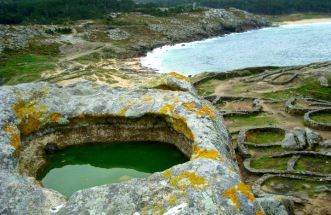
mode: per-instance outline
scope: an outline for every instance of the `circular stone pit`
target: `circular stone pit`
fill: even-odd
[[[193,92],[147,89],[126,89],[112,88],[87,82],[81,82],[64,87],[41,82],[2,87],[0,91],[0,182],[0,204],[1,212],[16,214],[52,214],[56,212],[63,214],[80,214],[84,213],[97,214],[105,213],[110,214],[163,214],[180,208],[182,214],[198,214],[205,212],[212,214],[252,214],[261,213],[262,209],[251,192],[250,187],[242,182],[238,166],[234,159],[234,150],[230,145],[230,137],[219,112],[207,101],[196,97]],[[155,173],[146,178],[134,179],[116,184],[109,184],[78,191],[68,199],[56,191],[42,187],[40,182],[35,179],[35,172],[44,162],[42,158],[45,144],[52,142],[59,143],[60,148],[66,145],[75,145],[87,142],[104,142],[110,138],[114,140],[158,140],[174,144],[185,154],[189,156],[189,161],[172,167],[165,171]]]

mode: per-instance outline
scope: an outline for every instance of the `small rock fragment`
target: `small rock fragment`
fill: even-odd
[[[330,86],[327,78],[323,76],[322,76],[319,78],[320,84],[322,87],[329,87]]]

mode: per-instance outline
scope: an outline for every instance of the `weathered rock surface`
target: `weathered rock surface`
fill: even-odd
[[[229,134],[223,124],[223,119],[208,101],[203,100],[188,92],[153,89],[138,89],[128,90],[117,88],[111,88],[86,82],[64,87],[43,82],[0,87],[0,201],[1,214],[49,214],[53,213],[68,214],[158,214],[180,211],[180,214],[261,214],[263,210],[247,185],[242,182],[239,173],[239,169],[233,157],[234,152],[230,144]],[[173,142],[176,146],[190,157],[190,161],[173,167],[161,173],[155,173],[146,179],[134,179],[126,182],[95,187],[77,192],[67,200],[60,193],[42,187],[33,177],[28,177],[20,168],[23,158],[30,153],[43,153],[46,142],[34,140],[48,133],[53,134],[57,129],[85,128],[92,124],[96,126],[99,122],[109,127],[117,126],[123,130],[128,129],[155,129],[146,121],[138,127],[129,124],[121,127],[121,119],[137,120],[145,116],[158,117],[164,121],[172,132],[180,136],[183,142]],[[77,135],[78,140],[85,139]],[[52,136],[56,139],[56,132]],[[99,135],[104,135],[101,131]],[[172,138],[166,136],[162,138]]]
[[[329,83],[327,78],[323,76],[322,75],[319,79],[320,83],[321,86],[325,87],[329,87]]]
[[[303,129],[299,128],[294,128],[294,130],[290,133],[286,134],[285,138],[282,142],[281,144],[283,148],[291,150],[297,150],[312,149],[319,144],[322,140],[321,136],[315,132],[308,128]]]
[[[287,201],[284,199],[284,200],[280,198],[269,196],[271,197],[267,197],[259,198],[257,199],[261,206],[264,210],[265,214],[272,215],[286,215],[290,213],[286,210],[289,210],[286,208],[292,208],[290,207],[285,207],[283,203],[283,201]],[[289,201],[288,204],[291,204]]]

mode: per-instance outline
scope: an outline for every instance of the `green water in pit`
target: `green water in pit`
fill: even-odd
[[[69,198],[75,192],[82,189],[96,186],[106,184],[116,183],[128,180],[132,178],[141,178],[146,177],[155,172],[163,171],[175,165],[188,161],[187,157],[178,150],[175,146],[159,142],[131,142],[117,143],[87,144],[68,147],[52,155],[47,156],[47,164],[39,170],[37,178],[42,181],[44,187],[50,188],[56,190]]]

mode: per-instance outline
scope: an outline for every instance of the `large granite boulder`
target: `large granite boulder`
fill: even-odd
[[[110,88],[85,81],[64,87],[42,82],[0,87],[0,214],[164,214],[263,214],[263,210],[252,193],[250,187],[242,182],[237,164],[234,158],[234,151],[230,144],[230,137],[219,112],[208,102],[188,92],[156,89],[128,89]],[[109,184],[78,191],[67,199],[58,192],[43,187],[35,178],[36,170],[44,161],[45,146],[50,142],[56,142],[60,148],[89,141],[103,140],[101,138],[121,140],[155,140],[164,141],[174,144],[191,159],[187,162],[173,167],[163,172],[157,172],[145,179],[134,179],[116,184]]]

